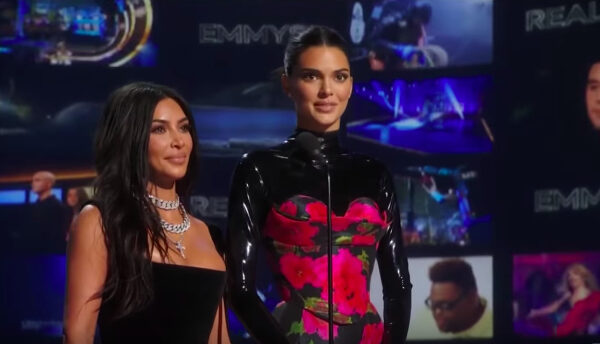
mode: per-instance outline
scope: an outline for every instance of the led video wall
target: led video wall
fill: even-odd
[[[600,51],[594,43],[599,32],[600,0],[532,0],[524,2],[482,0],[272,1],[137,1],[0,0],[0,148],[0,220],[2,233],[9,244],[1,266],[1,290],[10,300],[3,312],[0,339],[60,342],[64,255],[44,253],[30,247],[20,220],[27,217],[28,204],[36,201],[29,182],[34,171],[48,168],[60,177],[54,192],[67,204],[70,187],[90,186],[94,176],[92,143],[96,124],[109,91],[133,80],[153,81],[177,88],[190,103],[197,128],[201,153],[201,169],[189,201],[191,214],[226,230],[229,179],[240,157],[248,151],[272,146],[284,140],[296,128],[293,104],[280,89],[279,71],[284,44],[290,36],[312,24],[325,24],[338,30],[349,41],[354,90],[343,120],[342,144],[352,151],[367,154],[385,163],[393,176],[413,290],[409,343],[524,343],[552,341],[558,343],[600,342],[600,315],[597,282],[600,266],[595,230],[600,227],[600,139],[598,130],[600,102]],[[260,270],[256,293],[271,311],[282,300],[269,272]],[[255,343],[232,312],[229,321],[232,343]],[[375,268],[370,285],[371,300],[383,317],[383,302],[379,272]],[[38,294],[30,285],[50,286]],[[16,276],[14,269],[22,262],[26,267]],[[259,266],[268,266],[265,257],[260,257]]]
[[[155,61],[153,44],[148,40],[153,24],[153,8],[150,0],[136,1],[117,0],[113,1],[90,0],[84,1],[54,0],[16,0],[0,2],[0,54],[8,54],[21,63],[33,63],[68,66],[74,64],[100,64],[114,67],[127,66],[152,66]]]
[[[521,254],[513,256],[513,329],[516,334],[523,337],[534,338],[596,336],[600,335],[600,291],[598,285],[598,279],[600,275],[600,252],[560,252],[529,254]]]
[[[350,41],[352,45],[352,61],[357,65],[364,65],[374,71],[391,71],[428,68],[443,68],[453,66],[482,65],[492,63],[493,0],[465,0],[459,1],[445,0],[418,1],[414,0],[378,1],[351,1],[348,30]]]
[[[489,77],[472,77],[468,78],[442,78],[414,81],[410,81],[398,79],[391,82],[384,82],[377,80],[371,80],[367,82],[356,82],[354,88],[353,119],[347,125],[348,135],[355,138],[376,141],[383,145],[429,154],[453,154],[486,153],[492,150],[493,136],[484,116],[484,97],[489,95],[491,81]]]

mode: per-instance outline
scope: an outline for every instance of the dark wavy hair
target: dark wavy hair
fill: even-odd
[[[285,49],[284,56],[284,71],[285,75],[290,76],[294,68],[297,64],[300,55],[306,50],[311,47],[318,46],[336,47],[343,51],[347,58],[348,54],[347,44],[343,37],[336,31],[326,26],[310,26],[305,30],[290,38]]]
[[[148,148],[151,124],[156,106],[162,99],[171,99],[177,102],[190,122],[190,129],[193,145],[187,171],[184,177],[176,182],[176,191],[183,201],[189,190],[192,178],[195,174],[198,160],[197,135],[192,114],[186,102],[175,90],[164,86],[143,82],[135,82],[118,88],[109,96],[97,131],[95,143],[95,161],[97,177],[94,183],[94,202],[100,209],[108,258],[107,265],[107,276],[102,294],[103,302],[110,301],[114,306],[112,317],[119,318],[131,313],[147,304],[153,297],[152,283],[151,252],[155,246],[163,258],[167,255],[167,239],[161,226],[158,213],[151,203],[147,195],[147,184],[149,180]]]

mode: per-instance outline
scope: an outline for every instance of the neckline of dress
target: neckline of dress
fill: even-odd
[[[298,135],[303,132],[308,132],[316,136],[320,143],[321,152],[324,156],[328,157],[332,155],[338,154],[341,152],[342,148],[340,144],[339,130],[327,132],[317,132],[301,128],[296,128],[293,134],[288,138],[288,142],[294,143],[295,140]]]
[[[166,263],[151,261],[152,265],[155,266],[159,266],[167,268],[178,269],[185,269],[198,270],[211,272],[220,273],[225,273],[225,270],[221,270],[209,268],[190,265],[185,265]]]

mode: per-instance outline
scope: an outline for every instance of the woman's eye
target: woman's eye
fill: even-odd
[[[156,126],[151,129],[151,133],[163,133],[165,132],[165,128],[162,126]]]
[[[345,73],[339,73],[335,75],[335,79],[338,81],[344,81],[348,79],[349,77],[349,75]]]
[[[192,129],[191,128],[190,124],[185,124],[181,126],[180,130],[184,132],[188,132]]]
[[[317,75],[313,73],[306,73],[302,75],[302,79],[305,80],[315,80],[317,79]]]

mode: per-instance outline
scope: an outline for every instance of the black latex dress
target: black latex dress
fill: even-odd
[[[296,140],[299,130],[282,144],[267,150],[255,151],[243,157],[234,174],[229,203],[229,218],[226,261],[228,272],[228,288],[234,310],[254,338],[261,343],[311,342],[326,343],[328,336],[327,280],[326,276],[327,236],[326,215],[327,189],[326,168],[308,156]],[[366,156],[344,152],[339,145],[337,132],[318,134],[322,153],[328,162],[331,177],[333,238],[334,340],[343,344],[373,342],[401,343],[405,341],[410,315],[410,282],[392,179],[384,165]],[[271,313],[257,296],[255,283],[258,268],[272,270],[279,290],[284,301]],[[368,288],[375,257],[379,265],[384,297],[384,324],[369,300]],[[260,245],[265,247],[270,267],[257,267],[257,250]]]

